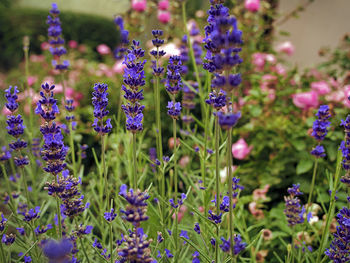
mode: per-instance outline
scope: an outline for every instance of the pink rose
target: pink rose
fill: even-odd
[[[262,53],[257,52],[257,53],[252,54],[252,62],[254,66],[255,64],[256,70],[263,70],[265,63],[265,55],[266,54]]]
[[[158,7],[160,10],[168,10],[169,8],[169,1],[167,0],[161,0],[160,2],[159,0]]]
[[[262,210],[258,208],[258,204],[255,202],[251,202],[250,204],[249,202],[248,208],[250,212],[256,219],[260,219],[264,218],[264,214]]]
[[[28,76],[27,79],[28,86],[31,86],[37,81],[38,77],[36,76]]]
[[[124,69],[126,66],[127,65],[123,64],[123,60],[120,60],[116,61],[112,69],[114,73],[118,74],[122,74],[124,73]]]
[[[110,53],[111,51],[109,47],[105,44],[101,44],[97,46],[97,50],[99,54],[104,55],[106,55]]]
[[[312,82],[311,85],[311,89],[318,93],[319,95],[323,95],[328,94],[331,90],[327,82],[325,81],[319,81],[317,82]]]
[[[345,96],[344,91],[340,90],[336,90],[338,91],[335,91],[331,93],[327,94],[327,96],[325,97],[327,101],[338,102],[340,102],[344,100]]]
[[[266,54],[265,56],[265,60],[270,63],[273,64],[275,64],[277,60],[276,61],[276,57],[272,54]]]
[[[245,1],[244,5],[247,10],[251,12],[257,12],[259,10],[260,6],[260,0],[245,0]]]
[[[318,96],[317,92],[313,91],[311,91],[307,92],[297,93],[292,95],[293,101],[294,104],[299,108],[306,110],[310,108],[315,108],[319,105]]]
[[[276,50],[279,52],[284,53],[290,56],[294,54],[295,50],[294,46],[293,45],[290,41],[286,41],[282,43],[277,46]]]
[[[277,64],[277,65],[273,67],[273,71],[277,73],[277,74],[282,76],[286,75],[286,71],[287,72],[285,68],[282,64]]]
[[[145,0],[132,0],[131,3],[131,5],[132,9],[138,12],[144,12],[146,10],[147,6],[147,1]]]
[[[50,44],[47,42],[42,42],[41,45],[41,49],[44,50],[48,50],[50,48]]]
[[[241,160],[245,159],[250,153],[252,149],[252,146],[248,146],[248,145],[243,138],[240,138],[236,143],[232,144],[232,153],[234,158]]]
[[[68,42],[68,46],[73,49],[75,49],[79,46],[78,45],[77,41],[73,40],[71,40]]]
[[[166,11],[159,10],[158,15],[157,17],[160,22],[164,24],[170,23],[169,22],[171,18],[171,16],[170,12]]]

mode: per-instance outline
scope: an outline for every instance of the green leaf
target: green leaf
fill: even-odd
[[[305,149],[306,147],[305,141],[300,139],[295,139],[297,140],[292,140],[291,142],[294,147],[299,151],[301,151]]]
[[[309,159],[302,159],[298,164],[296,168],[296,173],[298,174],[302,174],[307,172],[312,169],[313,165],[313,161]]]

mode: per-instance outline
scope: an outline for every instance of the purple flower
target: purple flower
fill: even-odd
[[[171,56],[169,60],[169,63],[167,67],[167,72],[166,85],[166,90],[171,94],[176,95],[181,89],[183,85],[182,82],[181,78],[182,68],[182,64],[180,56]]]
[[[125,57],[123,64],[127,66],[124,70],[123,81],[122,89],[125,93],[124,98],[129,101],[126,105],[122,105],[122,108],[126,116],[126,129],[134,133],[138,132],[143,130],[142,119],[143,121],[143,116],[142,112],[145,106],[141,106],[140,101],[143,100],[143,89],[138,90],[145,85],[145,78],[144,65],[146,62],[146,60],[141,61],[141,58],[145,56],[145,51],[139,47],[140,42],[133,40],[133,44],[127,52],[129,53]]]
[[[317,145],[310,153],[313,155],[317,158],[325,157],[326,156],[324,147],[321,145]]]
[[[222,219],[222,213],[221,213],[218,215],[214,214],[212,210],[209,210],[208,213],[209,214],[208,219],[215,223],[216,224],[217,224],[221,223]]]
[[[181,234],[180,232],[179,236],[184,238],[186,239],[189,239],[188,232],[184,230],[181,230]]]
[[[7,99],[7,103],[5,105],[8,110],[12,113],[17,110],[19,105],[18,105],[17,101],[18,97],[17,95],[19,92],[19,91],[17,87],[18,86],[14,86],[13,88],[13,92],[11,94],[12,86],[9,86],[9,88],[5,90],[5,98]]]
[[[8,220],[5,218],[3,214],[1,214],[0,228],[0,232],[4,231],[6,224]]]
[[[194,231],[198,234],[202,233],[201,232],[200,228],[199,223],[195,223]]]
[[[180,102],[176,102],[174,103],[173,101],[169,101],[167,106],[168,112],[167,110],[168,115],[172,117],[174,119],[178,119],[179,114],[180,116],[181,110],[181,104]]]
[[[167,258],[173,258],[174,257],[171,252],[170,250],[166,249],[165,250]]]
[[[129,38],[129,33],[124,27],[124,22],[121,16],[114,18],[114,22],[119,29],[121,40],[121,41],[120,45],[115,48],[114,51],[114,56],[116,60],[122,59],[124,55],[127,50],[126,46],[130,43],[129,42],[128,36]]]
[[[8,147],[4,146],[1,148],[0,157],[0,162],[3,162],[9,160],[11,157],[11,151],[7,150],[7,148]]]
[[[331,123],[328,120],[331,116],[329,112],[329,108],[328,105],[321,105],[316,115],[317,117],[313,124],[313,131],[311,135],[319,142],[323,140],[327,134],[328,130],[327,130]]]
[[[111,120],[110,118],[104,121],[104,118],[108,115],[109,111],[106,109],[108,105],[108,95],[107,91],[108,89],[108,85],[103,83],[95,83],[94,87],[94,91],[92,93],[93,97],[92,98],[92,103],[94,107],[94,122],[92,126],[94,127],[94,130],[102,135],[109,133],[112,129]]]
[[[43,251],[44,255],[48,258],[50,263],[54,263],[59,261],[63,261],[63,262],[69,259],[69,255],[73,249],[73,245],[71,241],[67,239],[64,239],[58,242],[54,240],[50,240],[45,243],[44,242]]]
[[[16,237],[15,235],[11,233],[12,234],[6,235],[8,234],[3,234],[1,242],[8,246],[12,245],[15,241]]]
[[[32,258],[29,256],[24,255],[21,251],[18,255],[20,257],[24,256],[23,257],[24,263],[28,263],[32,262]]]
[[[65,41],[64,40],[61,35],[62,35],[61,23],[59,18],[58,16],[60,12],[58,8],[56,3],[52,3],[52,8],[50,11],[51,16],[49,15],[46,22],[49,26],[48,30],[49,42],[50,46],[51,44],[50,51],[53,56],[54,60],[52,61],[52,65],[58,70],[65,70],[69,67],[69,62],[66,60],[62,62],[60,57],[66,54],[67,52],[64,46]]]
[[[297,196],[304,194],[299,190],[299,184],[295,185],[295,183],[292,188],[288,188],[288,192],[291,196],[285,197],[285,203],[286,209],[285,207],[284,214],[286,215],[289,226],[294,226],[298,224],[304,223],[304,219],[305,207],[301,207],[300,203],[300,199]]]
[[[219,119],[219,124],[223,129],[228,130],[235,126],[240,118],[241,117],[241,113],[240,112],[234,113],[230,112],[228,113],[224,113],[220,111],[216,113]]]
[[[117,214],[113,212],[115,211],[114,210],[112,207],[110,212],[106,212],[104,213],[104,217],[106,221],[111,222],[116,218]]]

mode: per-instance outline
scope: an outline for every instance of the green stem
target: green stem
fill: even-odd
[[[4,177],[5,178],[6,186],[9,192],[10,203],[12,207],[13,209],[14,207],[14,200],[13,202],[12,192],[8,177],[6,170],[6,169],[3,163],[2,162],[1,166]],[[16,211],[11,211],[14,212]]]
[[[84,255],[88,263],[90,263],[90,261],[86,251],[85,247],[83,243],[82,238],[79,238],[80,242],[83,252]]]
[[[72,126],[72,122],[69,122],[68,125],[69,125],[70,137],[70,142],[71,156],[72,160],[73,172],[74,177],[77,177],[76,164],[75,154],[74,137]]]
[[[330,206],[328,210],[328,212],[326,216],[326,223],[324,228],[323,231],[318,253],[316,262],[320,262],[321,257],[323,253],[324,243],[327,241],[328,237],[331,220],[333,218],[335,203],[336,202],[335,197],[337,186],[339,182],[341,169],[342,153],[338,149],[337,160],[336,170],[333,184],[334,183],[331,195]]]
[[[65,79],[64,73],[62,70],[61,75],[61,79],[63,91],[63,104],[64,104],[66,96],[66,92]]]
[[[318,162],[318,158],[316,158],[314,165],[312,180],[311,184],[310,191],[307,204],[308,204],[308,210],[309,210],[311,205],[313,192],[315,184],[316,177],[317,173]]]
[[[22,168],[22,179],[24,190],[26,197],[28,205],[29,207],[30,205],[30,200],[28,190],[27,182],[25,174],[25,171],[23,167]]]
[[[3,262],[6,262],[5,252],[4,251],[3,246],[1,241],[0,243],[0,247],[2,256]]]
[[[106,167],[105,156],[105,135],[101,135],[101,149],[102,167],[102,173],[104,180],[104,185],[105,189],[104,189],[106,196],[107,208],[108,212],[110,210],[109,193],[108,183]]]
[[[29,43],[28,44],[27,42],[28,46],[25,44],[24,48],[23,49],[24,53],[25,67],[25,79],[27,94],[28,98],[27,99],[28,102],[27,102],[30,108],[29,111],[29,124],[30,130],[28,134],[29,134],[29,140],[32,144],[33,134],[33,130],[34,132],[33,126],[33,122],[32,103],[32,97],[30,93],[28,82],[29,71]],[[28,38],[28,43],[29,41],[29,39]]]
[[[113,235],[112,222],[109,222],[109,226],[110,240],[110,263],[114,263],[113,258],[114,258],[113,255]]]
[[[219,127],[218,116],[216,113],[215,122],[215,156],[216,176],[216,214],[219,215],[220,213],[220,176],[219,157]],[[218,262],[218,253],[219,251],[218,240],[216,240],[216,258],[215,262]],[[217,227],[217,238],[219,235],[219,227]]]
[[[232,128],[228,130],[227,147],[227,162],[226,166],[227,172],[227,177],[229,181],[228,183],[228,187],[229,199],[230,200],[229,205],[229,226],[230,238],[231,256],[234,257],[233,250],[234,252],[233,245],[233,229],[234,231],[233,222],[233,213],[232,186],[233,182],[232,181],[232,153],[231,149],[232,141]]]
[[[59,239],[62,239],[62,227],[61,218],[60,205],[59,198],[56,194],[56,205],[57,213],[58,221],[59,231],[58,235]]]
[[[132,134],[133,138],[133,186],[135,190],[138,188],[137,181],[138,181],[137,178],[137,160],[136,155],[137,151],[136,146],[136,133],[134,133]]]

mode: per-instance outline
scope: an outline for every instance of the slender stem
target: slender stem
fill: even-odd
[[[231,256],[234,257],[233,240],[233,229],[234,231],[233,224],[233,200],[232,194],[233,196],[232,189],[232,183],[233,185],[232,178],[232,153],[231,149],[232,141],[232,128],[228,130],[227,135],[228,133],[227,144],[227,162],[226,166],[227,172],[227,177],[229,181],[228,183],[229,203],[229,226],[230,238]]]
[[[219,158],[219,127],[218,116],[216,113],[215,122],[215,155],[216,175],[216,214],[219,215],[220,213],[220,177]],[[216,240],[216,261],[214,262],[218,262],[218,253],[219,251],[218,240]],[[217,236],[219,236],[219,227],[217,227]]]
[[[59,231],[58,235],[59,239],[62,239],[62,227],[61,218],[60,205],[59,198],[56,194],[56,205],[57,213],[58,221]]]
[[[74,137],[74,132],[72,126],[72,122],[70,122],[68,123],[70,134],[70,144],[71,154],[73,170],[74,177],[77,177],[77,171],[75,154]]]
[[[134,189],[136,189],[138,188],[137,181],[138,181],[137,178],[137,162],[136,151],[137,153],[136,144],[136,133],[134,133],[132,134],[133,138],[133,185]]]
[[[25,174],[25,171],[23,167],[22,168],[22,177],[21,175],[22,179],[24,190],[28,204],[29,207],[30,204],[30,200],[28,190],[27,182]]]
[[[1,165],[3,175],[4,175],[5,180],[7,189],[8,189],[9,193],[10,203],[13,208],[14,201],[13,203],[13,201],[12,192],[8,177],[6,170],[6,169],[3,163]],[[14,212],[13,210],[12,212]]]
[[[90,261],[86,251],[86,249],[83,243],[82,238],[78,238],[80,239],[80,243],[85,257],[88,263],[90,263]]]
[[[109,222],[109,226],[110,242],[110,262],[113,263],[114,263],[113,258],[114,258],[113,255],[113,235],[112,222]]]
[[[63,104],[65,101],[66,96],[66,92],[65,79],[64,73],[62,70],[61,75],[61,79],[63,91]]]
[[[335,197],[337,186],[339,182],[341,169],[342,153],[338,149],[337,159],[336,170],[334,178],[333,187],[331,195],[330,206],[328,210],[328,212],[326,216],[326,223],[324,228],[323,231],[318,253],[316,262],[320,262],[321,257],[323,253],[324,243],[327,241],[328,237],[330,224],[333,217],[335,204]]]
[[[316,177],[317,173],[318,162],[319,158],[316,158],[315,160],[312,179],[310,190],[310,191],[307,204],[308,204],[308,210],[309,210],[311,205],[313,192],[315,184]]]
[[[106,196],[107,208],[108,212],[110,210],[109,193],[108,183],[106,167],[105,156],[105,135],[101,135],[101,149],[102,167],[102,172],[104,180],[104,189]]]
[[[28,134],[29,134],[29,138],[30,142],[32,142],[33,136],[33,122],[32,103],[32,97],[29,90],[28,80],[29,74],[29,43],[26,44],[28,44],[27,46],[25,43],[24,49],[23,47],[25,62],[25,80],[27,92],[27,100],[30,108],[29,109],[29,124],[30,130]],[[28,43],[29,41],[29,39],[28,37]]]
[[[5,252],[4,251],[3,246],[1,241],[0,243],[0,247],[2,256],[3,262],[6,262]]]

